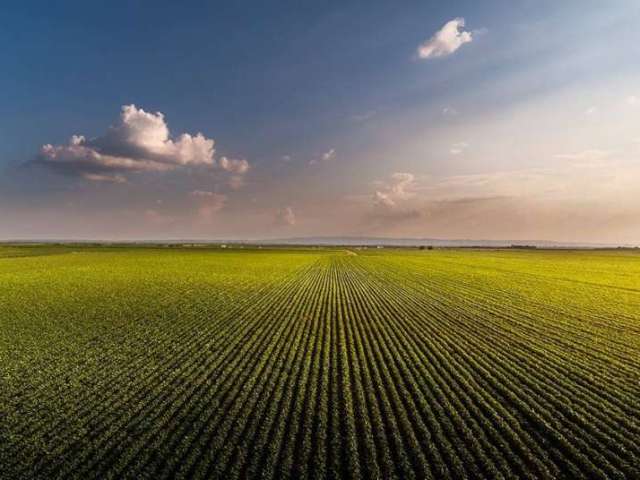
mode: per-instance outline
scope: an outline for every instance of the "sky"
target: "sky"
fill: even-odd
[[[636,0],[400,1],[165,2],[157,0],[130,2],[1,2],[0,20],[0,239],[99,239],[110,240],[171,239],[259,239],[316,236],[342,236],[514,240],[640,244],[640,28],[640,5]]]

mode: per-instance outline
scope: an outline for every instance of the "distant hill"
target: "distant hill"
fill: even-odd
[[[377,246],[390,247],[415,247],[426,246],[441,247],[516,248],[635,248],[639,245],[625,244],[577,242],[564,242],[544,240],[498,240],[464,239],[410,238],[340,236],[320,236],[316,237],[302,237],[263,239],[193,239],[193,238],[113,240],[107,239],[14,239],[0,240],[2,244],[79,244],[114,245],[122,244],[171,245],[187,244],[192,245],[218,245],[222,244],[237,245],[296,246],[362,246],[373,247]]]
[[[273,239],[243,242],[251,244],[278,245],[314,245],[329,246],[333,245],[340,246],[385,246],[410,247],[423,246],[446,247],[484,247],[488,248],[509,247],[566,248],[601,248],[632,247],[634,245],[622,245],[599,243],[562,242],[541,240],[493,240],[459,239],[411,238],[364,237],[297,237],[291,238]]]

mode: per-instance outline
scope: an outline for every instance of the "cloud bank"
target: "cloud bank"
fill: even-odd
[[[456,18],[448,22],[429,39],[417,47],[417,54],[419,59],[429,59],[447,56],[458,50],[462,45],[472,42],[473,38],[472,32],[464,31],[465,22],[464,18]]]

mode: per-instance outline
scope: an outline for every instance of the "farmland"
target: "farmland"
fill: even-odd
[[[443,478],[640,478],[640,255],[631,251],[601,251],[253,249],[45,246],[4,246],[0,248],[0,478]]]

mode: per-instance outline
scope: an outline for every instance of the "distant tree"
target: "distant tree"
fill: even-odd
[[[424,250],[425,248],[425,246],[421,245],[423,246],[419,246],[419,250]]]
[[[431,246],[428,246],[428,250],[433,250],[433,246],[429,245]]]

